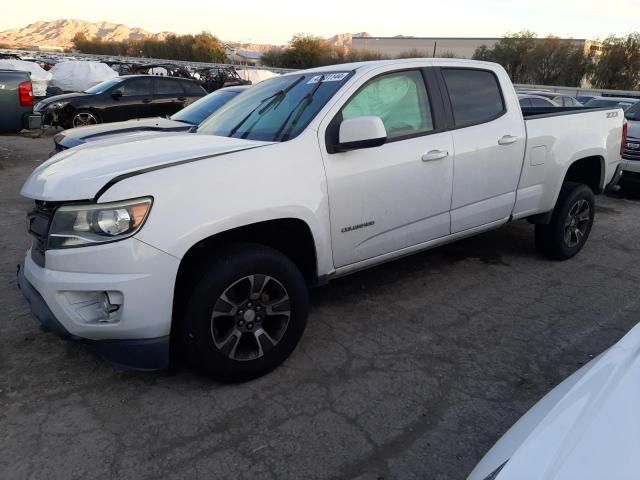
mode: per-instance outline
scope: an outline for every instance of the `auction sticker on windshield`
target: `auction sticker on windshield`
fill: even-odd
[[[306,84],[314,84],[320,82],[320,81],[325,82],[332,82],[341,81],[349,75],[349,72],[340,72],[336,73],[333,73],[321,75],[317,75],[311,78]]]

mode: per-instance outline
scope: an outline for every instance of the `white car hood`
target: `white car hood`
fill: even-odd
[[[111,180],[119,176],[151,168],[155,168],[202,158],[250,149],[270,144],[271,143],[200,134],[140,132],[131,135],[110,137],[104,140],[87,143],[57,154],[35,169],[22,187],[21,195],[33,199],[47,201],[63,201],[91,199]]]
[[[541,400],[500,439],[470,475],[469,479],[483,479],[497,467],[509,460],[494,480],[637,480],[640,476],[640,324],[631,330],[622,340],[566,380]]]

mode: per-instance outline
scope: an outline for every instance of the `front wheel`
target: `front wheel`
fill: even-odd
[[[98,124],[100,121],[98,115],[93,112],[86,110],[80,110],[74,114],[71,120],[71,125],[73,128],[78,127]]]
[[[181,330],[183,346],[189,363],[217,380],[232,383],[246,381],[266,374],[282,363],[296,347],[305,329],[308,310],[308,294],[305,281],[297,266],[287,257],[278,251],[262,245],[246,244],[229,250],[215,257],[205,268],[200,281],[196,284],[188,302]]]
[[[594,195],[590,188],[585,185],[573,182],[566,182],[563,186],[560,193],[549,224],[535,226],[535,234],[536,246],[545,256],[557,260],[566,260],[576,255],[584,246],[589,236],[593,224],[595,213],[595,204]]]

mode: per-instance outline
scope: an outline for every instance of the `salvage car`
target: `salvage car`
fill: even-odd
[[[233,382],[248,380],[270,372],[291,354],[305,331],[308,309],[308,288],[381,263],[525,219],[534,224],[536,245],[550,259],[565,260],[579,253],[587,241],[595,216],[594,195],[603,191],[619,170],[624,118],[621,109],[550,109],[541,113],[521,108],[507,72],[498,64],[458,59],[404,59],[345,64],[289,73],[263,81],[229,102],[192,133],[140,134],[87,143],[55,155],[35,169],[20,192],[34,203],[28,220],[32,243],[19,270],[19,284],[36,317],[48,328],[67,338],[89,342],[107,360],[130,368],[155,369],[167,367],[171,343],[179,345],[191,364],[217,380]]]
[[[180,78],[142,75],[133,75],[113,78],[96,85],[81,93],[71,93],[49,97],[36,104],[34,111],[43,115],[43,124],[68,128],[141,118],[171,115],[207,94],[198,81]]]
[[[640,191],[640,101],[625,111],[625,117],[628,122],[628,137],[622,155],[622,172],[621,177],[618,183],[623,190]]]
[[[583,105],[577,99],[569,95],[555,92],[543,91],[525,91],[521,93],[529,94],[546,98],[552,101],[559,106],[564,107],[573,107]]]
[[[528,94],[518,94],[518,99],[521,107],[559,107],[559,105],[552,100],[543,96]]]
[[[34,129],[40,127],[40,117],[32,115],[33,105],[33,89],[29,72],[21,71],[0,69],[0,132],[7,133],[14,133],[26,128]]]
[[[637,480],[640,466],[637,406],[640,381],[640,325],[637,325],[614,346],[592,360],[559,385],[536,404],[504,434],[469,475],[468,480],[605,480]]]
[[[52,154],[71,148],[90,141],[102,140],[109,136],[144,131],[170,132],[175,131],[187,131],[198,125],[233,98],[248,88],[250,86],[234,86],[220,89],[200,99],[168,118],[157,117],[104,124],[84,126],[65,130],[53,136],[55,148]]]
[[[584,106],[588,108],[621,108],[625,111],[638,102],[638,99],[622,97],[596,97],[589,100]]]

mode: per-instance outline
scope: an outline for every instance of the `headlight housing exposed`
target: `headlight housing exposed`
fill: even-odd
[[[56,102],[49,105],[48,104],[48,109],[55,110],[59,110],[63,108],[68,105],[69,102],[63,101],[61,102]]]
[[[66,205],[57,209],[50,226],[48,238],[48,249],[56,249],[85,246],[106,243],[120,240],[130,237],[140,230],[147,218],[152,204],[152,197],[145,197],[124,201],[100,204],[88,204]]]

